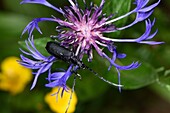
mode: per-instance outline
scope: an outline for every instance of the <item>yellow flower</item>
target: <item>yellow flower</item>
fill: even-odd
[[[3,90],[8,91],[12,94],[17,94],[23,91],[29,81],[31,80],[32,76],[32,72],[31,70],[24,67],[20,65],[20,64],[16,61],[20,59],[16,57],[9,57],[5,59],[1,64],[0,81],[0,89]]]
[[[58,94],[58,98],[55,97],[57,96],[52,94],[56,94],[54,93],[58,92],[58,87],[54,88],[53,87],[52,91],[45,96],[45,100],[53,112],[54,111],[56,113],[65,113],[66,109],[67,108],[71,93],[70,89],[68,92],[64,92],[64,93],[63,97],[60,96],[62,91],[61,89]],[[75,93],[76,92],[73,92],[72,97],[68,111],[68,113],[73,113],[75,111],[77,102],[77,97]]]

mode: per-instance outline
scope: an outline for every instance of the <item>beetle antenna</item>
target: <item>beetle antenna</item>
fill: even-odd
[[[99,74],[89,67],[85,65],[85,68],[89,70],[91,72],[97,77],[107,83],[114,86],[118,87],[122,87],[122,85],[111,82],[108,80],[107,80],[101,76]]]

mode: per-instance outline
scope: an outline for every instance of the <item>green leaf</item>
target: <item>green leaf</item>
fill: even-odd
[[[156,69],[155,69],[149,64],[145,62],[144,64],[144,61],[138,69],[135,69],[131,71],[123,71],[121,77],[122,84],[124,85],[123,89],[136,89],[141,88],[148,85],[152,84],[156,82],[158,78],[158,75]]]
[[[160,76],[160,77],[155,84],[152,85],[151,88],[164,98],[170,102],[170,70],[168,70],[164,72],[164,76]]]
[[[46,56],[47,55],[49,55],[46,50],[45,47],[47,42],[52,40],[48,37],[44,37],[46,38],[42,38],[34,39],[34,42],[35,46],[40,53]],[[27,50],[28,50],[26,46],[25,41],[20,41],[18,42],[21,47]]]
[[[143,87],[151,84],[155,82],[158,78],[157,70],[155,69],[149,64],[145,62],[142,62],[141,66],[139,68],[132,70],[120,71],[121,75],[121,84],[123,85],[123,89],[130,89],[128,90],[141,88]],[[95,58],[92,64],[94,64],[88,67],[94,67],[95,70],[101,75],[109,80],[114,83],[118,83],[118,80],[117,73],[114,68],[113,66],[109,72],[107,68],[108,68],[110,64],[109,63],[106,59],[101,58],[99,55],[96,54],[94,55],[96,59]],[[119,61],[116,61],[120,64],[123,65],[127,65],[127,62],[126,64]],[[127,61],[129,60],[127,59],[126,59]]]

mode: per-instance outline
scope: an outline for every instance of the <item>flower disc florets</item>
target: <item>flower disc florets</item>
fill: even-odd
[[[111,44],[112,42],[101,38],[103,33],[113,31],[116,29],[114,25],[101,25],[104,24],[109,18],[113,17],[111,16],[108,18],[104,17],[104,14],[101,18],[100,16],[102,15],[102,9],[104,4],[104,0],[100,5],[100,7],[94,6],[91,3],[90,9],[86,8],[84,11],[80,9],[73,3],[71,4],[74,4],[70,7],[66,7],[63,11],[66,18],[66,21],[63,21],[59,20],[59,22],[60,26],[57,27],[57,31],[61,31],[58,36],[59,39],[64,40],[60,43],[65,46],[72,46],[74,51],[75,49],[76,51],[75,52],[80,58],[81,59],[82,58],[84,53],[88,54],[89,57],[88,58],[91,62],[92,58],[92,47],[94,47],[102,57],[101,49],[97,46],[100,45],[107,47],[106,46]],[[64,30],[62,29],[63,27],[66,28],[64,27],[68,28],[68,30]]]

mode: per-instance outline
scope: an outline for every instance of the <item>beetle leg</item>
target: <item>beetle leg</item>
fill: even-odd
[[[78,76],[80,80],[81,79],[81,75],[77,73],[78,72],[74,70],[76,70],[75,67],[75,65],[71,70],[71,72],[75,74],[77,78]],[[78,67],[78,69],[79,69],[79,68]]]

